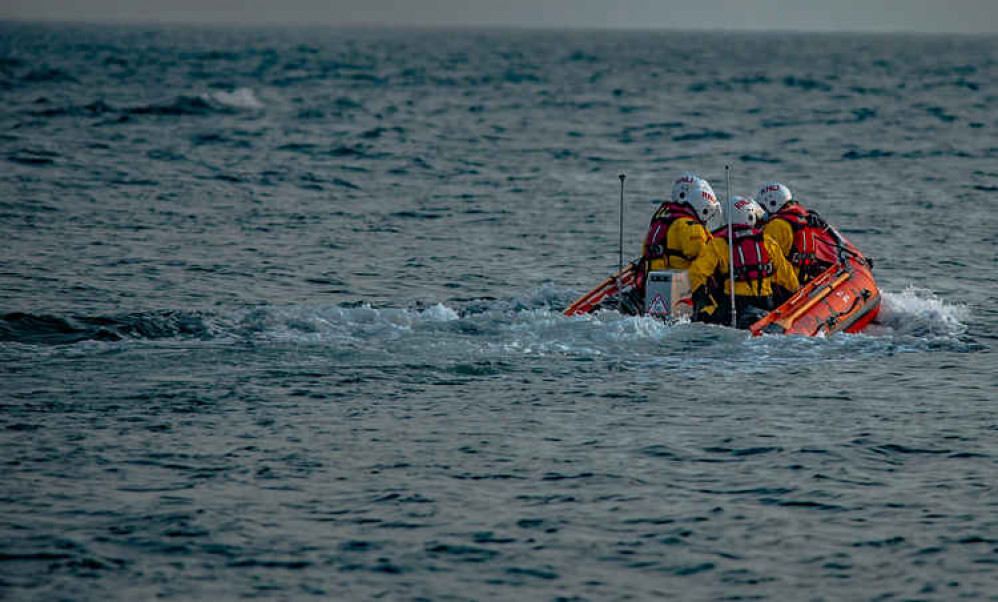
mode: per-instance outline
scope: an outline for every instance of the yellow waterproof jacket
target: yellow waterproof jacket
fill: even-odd
[[[774,268],[774,275],[750,282],[735,281],[735,292],[736,296],[761,297],[772,295],[774,282],[791,292],[796,291],[800,285],[796,274],[792,266],[782,253],[778,243],[771,237],[764,234],[763,242]],[[694,292],[707,284],[709,278],[717,271],[723,276],[725,293],[730,294],[729,259],[729,248],[727,239],[723,237],[713,237],[689,268],[689,276],[691,288]]]
[[[692,218],[681,217],[672,222],[668,227],[665,244],[668,253],[664,256],[650,257],[647,242],[642,249],[642,256],[649,259],[648,266],[649,271],[672,269],[687,270],[692,262],[700,253],[710,239],[710,235],[704,225]],[[653,220],[652,228],[656,227]]]
[[[794,235],[793,229],[790,223],[784,219],[774,218],[767,222],[763,229],[764,234],[770,237],[777,243],[785,258],[789,258],[792,252],[793,247]]]

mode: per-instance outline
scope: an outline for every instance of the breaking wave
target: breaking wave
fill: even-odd
[[[125,109],[126,113],[134,115],[159,115],[170,116],[193,115],[202,115],[214,113],[227,113],[243,111],[261,111],[265,106],[250,88],[240,88],[231,92],[221,91],[206,92],[196,96],[182,95],[165,102],[142,105]]]
[[[221,91],[214,91],[201,96],[211,105],[226,107],[238,110],[256,111],[264,109],[264,105],[252,89],[248,88],[238,88],[231,92]]]

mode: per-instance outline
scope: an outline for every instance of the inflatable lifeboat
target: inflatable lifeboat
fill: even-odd
[[[881,296],[872,275],[872,262],[866,258],[834,228],[828,227],[827,234],[817,245],[817,258],[829,267],[805,285],[784,303],[751,325],[748,330],[755,336],[766,334],[784,334],[814,336],[827,336],[840,332],[854,333],[860,331],[874,319],[879,311]],[[614,309],[630,315],[651,315],[669,320],[687,317],[693,312],[686,271],[652,272],[647,275],[643,293],[639,289],[639,261],[635,260],[571,304],[564,312],[568,316],[581,315],[601,309]]]

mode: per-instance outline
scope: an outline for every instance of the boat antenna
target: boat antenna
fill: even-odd
[[[619,221],[619,234],[618,257],[618,290],[620,287],[620,280],[623,269],[623,237],[624,205],[624,183],[626,176],[624,173],[619,174],[620,186]],[[623,301],[623,295],[621,290],[618,294],[618,310],[622,309]]]
[[[624,183],[626,175],[622,173],[618,175],[620,182],[620,193],[619,216],[619,230],[618,263],[618,271],[623,271],[623,245],[624,195]]]
[[[727,201],[729,261],[730,294],[731,316],[731,324],[732,328],[737,328],[737,312],[735,300],[735,268],[733,264],[734,253],[733,252],[733,209],[732,200],[730,192],[730,166],[725,164],[726,193]]]

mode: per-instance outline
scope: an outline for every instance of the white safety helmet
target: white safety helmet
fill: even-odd
[[[703,179],[690,171],[684,174],[673,183],[671,194],[671,201],[676,204],[681,204],[688,203],[690,192],[693,186]]]
[[[705,180],[701,179],[698,183],[693,186],[690,191],[688,204],[692,207],[698,218],[705,224],[709,222],[712,216],[721,213],[721,207],[710,184]]]
[[[721,203],[717,203],[714,208],[713,213],[705,221],[708,230],[712,232],[726,225],[724,211],[723,213]]]
[[[758,203],[765,211],[771,214],[776,212],[787,203],[793,201],[793,196],[789,188],[778,182],[773,182],[763,186],[757,195]]]
[[[754,227],[760,222],[764,213],[761,207],[752,198],[741,196],[736,196],[732,198],[732,217],[731,221],[734,226],[747,226]]]

